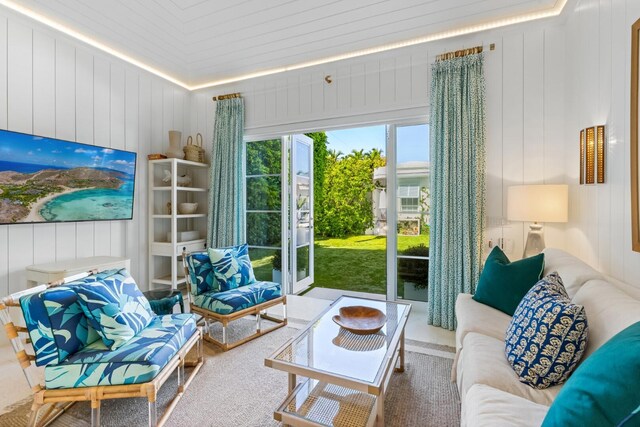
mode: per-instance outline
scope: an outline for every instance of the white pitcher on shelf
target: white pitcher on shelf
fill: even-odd
[[[192,180],[190,176],[185,174],[177,177],[177,186],[184,187],[190,187],[192,183]],[[164,176],[162,180],[162,181],[171,185],[172,177],[172,173],[168,170],[164,170]]]

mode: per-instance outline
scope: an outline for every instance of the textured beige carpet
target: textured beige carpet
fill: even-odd
[[[295,329],[288,327],[278,330],[226,353],[219,351],[209,344],[205,345],[205,364],[194,380],[168,421],[166,426],[258,427],[279,425],[273,419],[273,412],[286,397],[287,373],[264,367],[264,359],[295,333]],[[407,352],[405,373],[393,375],[387,392],[385,414],[388,426],[458,426],[460,422],[460,403],[455,385],[450,382],[451,359],[415,352]],[[147,425],[147,405],[145,399],[122,399],[103,402],[102,408],[102,425],[112,427],[134,427]],[[82,402],[75,405],[54,423],[52,427],[90,426],[90,409],[88,403]],[[0,416],[0,426],[12,427],[25,425],[31,401],[26,401],[19,404],[9,413]],[[174,376],[168,380],[160,391],[159,402],[166,404],[176,390],[177,380]]]

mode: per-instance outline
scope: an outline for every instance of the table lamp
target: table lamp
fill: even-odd
[[[568,185],[521,185],[519,186],[512,186],[508,188],[507,219],[511,221],[521,221],[532,222],[522,257],[528,257],[538,254],[545,248],[543,230],[541,223],[548,222],[568,222]]]

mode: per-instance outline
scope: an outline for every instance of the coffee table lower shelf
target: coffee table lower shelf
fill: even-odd
[[[369,427],[374,425],[376,418],[376,412],[377,396],[353,390],[313,379],[308,379],[297,385],[274,414],[274,419],[281,422],[285,425],[304,427]]]

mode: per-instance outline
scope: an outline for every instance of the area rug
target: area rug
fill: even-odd
[[[264,367],[264,359],[296,333],[296,328],[285,327],[230,351],[221,352],[210,344],[205,344],[205,363],[169,419],[165,426],[266,427],[279,425],[273,418],[273,412],[286,397],[287,385],[287,373]],[[460,426],[460,403],[456,386],[450,382],[451,359],[430,354],[426,345],[424,352],[407,351],[406,356],[406,368],[404,373],[395,373],[390,381],[385,403],[386,425],[395,427],[420,426]],[[145,399],[122,399],[103,402],[101,411],[102,425],[109,427],[134,427],[147,425],[147,404]],[[81,402],[76,404],[50,426],[54,427],[90,427],[90,410],[88,402]],[[29,399],[15,405],[11,411],[0,416],[0,427],[25,426],[31,403]],[[159,415],[175,392],[177,379],[174,374],[159,391]],[[435,353],[443,351],[441,345]]]

